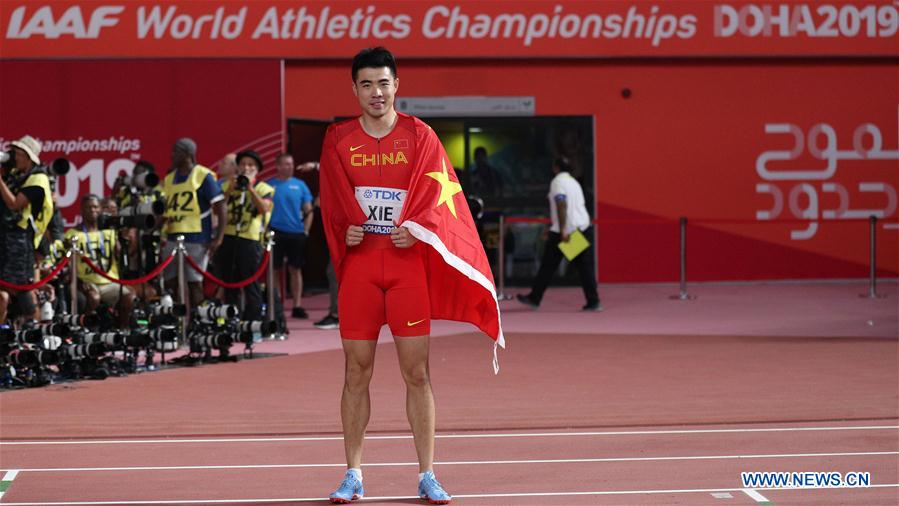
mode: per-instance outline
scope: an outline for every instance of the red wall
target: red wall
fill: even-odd
[[[258,149],[269,167],[277,153],[283,150],[283,121],[281,107],[281,62],[277,60],[186,60],[140,61],[117,60],[113,61],[0,61],[0,115],[0,148],[8,150],[8,143],[26,134],[36,137],[45,143],[41,159],[47,162],[57,157],[69,157],[75,168],[65,177],[60,178],[58,203],[67,221],[72,222],[79,214],[79,196],[91,192],[108,196],[118,173],[131,171],[135,162],[143,158],[154,164],[161,176],[169,171],[171,146],[179,137],[192,137],[198,144],[198,163],[213,167],[228,152],[249,148]],[[81,141],[105,141],[128,140],[112,149],[76,145]],[[68,151],[55,150],[47,141],[70,141],[76,149]]]
[[[683,215],[694,221],[688,228],[688,276],[694,280],[801,278],[858,278],[868,275],[868,221],[824,216],[823,211],[870,210],[896,223],[895,191],[899,186],[897,123],[899,67],[894,61],[837,62],[817,63],[786,61],[693,62],[499,61],[455,61],[438,63],[418,60],[400,62],[400,96],[483,95],[535,96],[538,115],[593,115],[595,120],[597,218],[602,219],[671,219],[671,224],[609,223],[599,224],[599,277],[604,282],[677,280],[678,271],[678,232],[674,220]],[[348,62],[332,63],[288,63],[285,75],[285,109],[288,117],[324,119],[358,113],[351,87]],[[795,124],[805,139],[816,124],[831,125],[839,154],[814,156],[806,149],[794,160],[770,162],[766,167],[770,172],[805,171],[796,177],[768,181],[756,168],[764,152],[793,149],[793,136],[766,132],[766,124]],[[882,222],[878,227],[878,255],[881,275],[896,276],[899,271],[899,230]],[[882,152],[852,157],[854,132],[862,124],[872,124],[882,135]],[[757,219],[757,212],[771,209],[774,197],[756,190],[758,184],[776,186],[782,194],[783,206],[777,220],[798,220],[792,223],[772,223]],[[869,150],[874,139],[868,134],[860,136],[862,151]],[[818,199],[818,211],[801,211],[809,206],[809,193]],[[859,183],[875,183],[881,191],[861,191]],[[835,173],[822,175],[829,162],[836,164]],[[791,212],[790,192],[794,192],[797,213]],[[631,88],[632,98],[623,99],[621,89]],[[709,223],[702,220],[733,220],[741,223]],[[818,227],[801,238],[812,222]],[[816,139],[823,150],[825,136]],[[841,206],[839,190],[846,194]]]

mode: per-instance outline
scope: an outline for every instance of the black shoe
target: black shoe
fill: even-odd
[[[601,303],[598,302],[590,304],[587,304],[582,307],[582,310],[585,311],[599,312],[603,311],[603,307],[602,307]]]
[[[516,294],[516,298],[519,302],[528,306],[534,309],[539,308],[539,304],[534,301],[528,295],[520,294]]]
[[[294,307],[292,310],[292,317],[302,319],[307,319],[308,315],[306,311],[301,307]]]
[[[331,330],[339,328],[339,319],[331,314],[328,314],[322,319],[314,323],[314,327],[325,330]]]

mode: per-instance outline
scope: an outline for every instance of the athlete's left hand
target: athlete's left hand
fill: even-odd
[[[399,248],[406,248],[410,247],[416,243],[417,239],[410,233],[406,227],[396,227],[391,234],[391,239],[394,245]]]

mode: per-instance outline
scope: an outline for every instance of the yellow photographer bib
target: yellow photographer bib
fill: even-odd
[[[263,240],[263,234],[271,215],[271,210],[263,215],[259,214],[248,192],[234,191],[227,198],[227,213],[228,219],[223,234],[259,241]],[[264,182],[258,182],[254,187],[257,194],[264,199],[272,199],[275,189]],[[223,191],[227,193],[231,183],[230,181],[223,184]]]
[[[197,192],[208,174],[215,176],[209,169],[201,165],[195,165],[187,179],[180,183],[173,183],[177,170],[172,170],[165,178],[163,184],[163,192],[166,196],[166,209],[164,215],[166,219],[165,233],[169,234],[184,233],[202,233],[202,221],[203,217],[198,200]],[[211,209],[206,211],[208,214]]]
[[[110,229],[91,231],[87,231],[76,229],[69,229],[64,236],[77,247],[83,256],[87,256],[95,264],[112,277],[119,278],[115,250],[117,237],[115,231]],[[79,262],[77,276],[79,280],[99,285],[104,285],[111,282],[93,271],[85,262]]]
[[[43,190],[44,196],[41,208],[32,215],[32,207],[30,201],[21,211],[21,217],[17,224],[21,228],[26,230],[30,225],[34,232],[34,247],[38,248],[44,233],[53,215],[53,208],[52,193],[50,189],[49,180],[48,176],[44,172],[36,171],[29,175],[22,187],[23,189],[29,187],[38,187]]]

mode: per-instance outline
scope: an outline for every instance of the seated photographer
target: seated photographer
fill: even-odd
[[[0,232],[3,236],[0,246],[0,278],[9,283],[21,285],[31,283],[35,276],[35,252],[53,215],[53,204],[49,178],[39,159],[41,144],[32,137],[27,135],[11,143],[11,156],[9,161],[3,164],[3,172],[0,181],[0,199],[3,205],[0,209]],[[37,312],[31,291],[13,293],[9,290],[10,302],[17,302],[19,314],[29,318]]]
[[[224,239],[215,259],[225,281],[232,282],[245,280],[258,271],[262,258],[262,242],[267,221],[272,208],[273,188],[265,182],[256,182],[256,177],[262,169],[262,160],[255,151],[244,151],[237,154],[238,173],[227,178],[222,184],[227,206],[227,219],[224,229]],[[262,320],[262,295],[259,281],[255,280],[244,288],[245,300],[244,320]],[[225,289],[225,299],[228,304],[238,304],[240,289]]]
[[[116,230],[110,229],[101,229],[100,216],[100,197],[89,193],[81,199],[82,222],[80,226],[67,231],[66,239],[80,250],[82,256],[86,257],[113,278],[119,278],[118,259],[121,252]],[[101,302],[111,307],[117,306],[118,323],[121,328],[127,327],[134,306],[133,293],[128,287],[111,282],[95,272],[84,262],[78,262],[78,288],[86,296],[86,306],[83,313],[91,313],[99,306]]]

